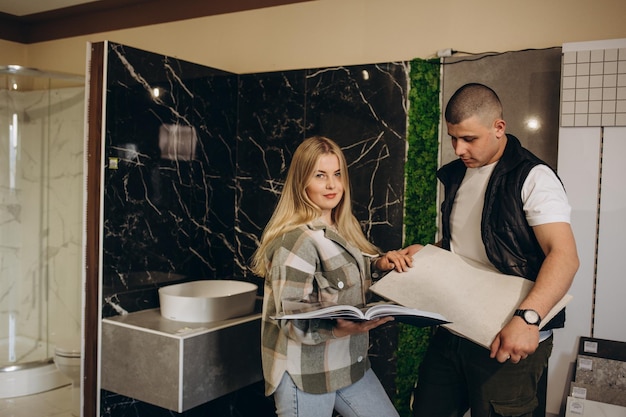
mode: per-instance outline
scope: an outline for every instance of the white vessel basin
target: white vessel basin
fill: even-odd
[[[246,282],[234,280],[201,280],[165,286],[159,289],[160,311],[163,317],[171,320],[189,322],[210,322],[224,320],[253,313],[258,285]]]

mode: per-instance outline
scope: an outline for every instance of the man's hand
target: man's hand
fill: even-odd
[[[539,342],[539,330],[538,326],[527,324],[524,320],[519,317],[513,317],[509,323],[497,334],[491,345],[490,357],[495,359],[499,362],[503,363],[509,360],[513,363],[517,363],[521,360],[525,359],[537,349]]]
[[[405,249],[395,251],[390,251],[382,255],[376,262],[376,268],[381,271],[388,271],[394,269],[398,272],[405,272],[411,267],[413,261],[411,256],[407,254]]]
[[[403,253],[412,258],[413,255],[418,252],[422,249],[424,248],[424,246],[420,244],[412,244],[414,245],[407,246],[407,247],[400,250],[401,253]]]

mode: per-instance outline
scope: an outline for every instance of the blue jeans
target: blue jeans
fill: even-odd
[[[283,376],[282,380],[274,394],[277,416],[282,417],[331,417],[334,409],[340,413],[342,417],[399,417],[398,414],[374,372],[370,369],[366,373],[363,378],[349,386],[333,392],[322,394],[311,394],[299,390],[287,372]]]

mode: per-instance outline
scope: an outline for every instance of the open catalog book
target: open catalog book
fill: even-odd
[[[443,325],[451,331],[488,348],[501,329],[510,321],[517,306],[527,295],[535,282],[516,276],[503,274],[489,269],[466,258],[432,245],[427,245],[413,256],[413,266],[406,272],[400,273],[392,271],[369,288],[372,292],[395,303],[413,308],[425,309],[440,313],[451,321]],[[552,318],[573,298],[567,293],[542,320],[540,328]]]
[[[284,313],[273,317],[273,319],[336,319],[359,320],[371,320],[389,316],[393,316],[395,320],[419,327],[424,327],[448,323],[448,319],[437,313],[423,311],[394,304],[384,303],[373,303],[361,308],[348,305],[338,305],[330,303],[310,303],[291,301],[284,301],[283,304]]]

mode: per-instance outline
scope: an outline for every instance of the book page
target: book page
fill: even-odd
[[[276,318],[290,318],[340,318],[344,317],[356,319],[364,319],[363,309],[348,305],[339,305],[328,302],[321,302],[311,303],[296,301],[291,301],[283,300],[283,314],[279,314]]]
[[[437,325],[450,322],[438,313],[423,311],[395,304],[390,304],[381,302],[369,304],[363,308],[347,305],[337,305],[330,303],[321,302],[315,303],[308,303],[296,301],[283,301],[284,313],[275,316],[271,316],[272,319],[337,319],[339,318],[351,320],[371,320],[388,316],[393,316],[399,321],[421,327]]]
[[[451,252],[432,245],[428,245],[414,255],[413,267],[407,272],[401,273],[392,271],[371,287],[371,291],[393,302],[412,308],[440,313],[452,322],[442,326],[487,348],[489,347],[496,335],[511,318],[518,305],[526,296],[535,283],[520,277],[498,273],[479,266]],[[546,323],[571,300],[571,296],[567,294],[556,307],[542,320],[542,324]]]

